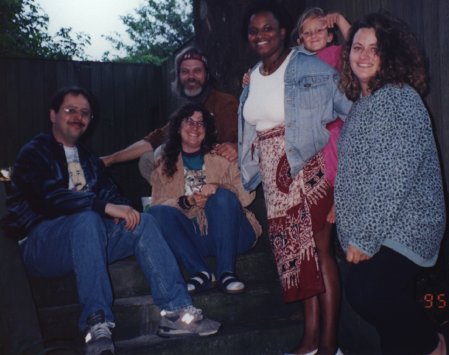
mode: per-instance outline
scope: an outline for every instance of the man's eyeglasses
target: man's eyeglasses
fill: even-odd
[[[197,128],[201,129],[205,128],[205,122],[203,121],[196,121],[191,117],[187,117],[189,118],[185,118],[184,121],[187,125],[193,128],[193,127],[197,127]]]
[[[328,29],[325,27],[321,27],[323,28],[319,28],[312,31],[307,31],[302,33],[301,36],[305,38],[309,38],[313,36],[314,35],[320,35],[324,34],[324,32]]]
[[[84,119],[92,119],[93,117],[93,116],[90,110],[84,109],[78,109],[74,107],[65,107],[67,108],[63,108],[63,111],[70,116],[74,116],[79,115]]]

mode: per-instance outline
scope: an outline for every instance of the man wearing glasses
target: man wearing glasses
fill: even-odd
[[[161,320],[159,332],[165,336],[178,335],[208,335],[216,333],[221,325],[217,322],[204,318],[199,309],[194,308],[174,256],[166,243],[155,220],[148,214],[140,214],[119,194],[116,186],[105,172],[105,168],[99,158],[78,142],[93,120],[94,99],[88,91],[79,87],[66,87],[56,93],[50,107],[51,132],[37,135],[20,150],[13,169],[11,188],[7,201],[8,213],[2,222],[7,235],[16,237],[19,241],[25,266],[30,275],[42,277],[56,277],[74,271],[76,278],[79,299],[82,309],[78,327],[86,334],[86,354],[114,354],[114,348],[111,338],[111,329],[115,326],[112,311],[112,292],[107,269],[107,264],[134,254],[152,290],[153,301],[161,308]]]

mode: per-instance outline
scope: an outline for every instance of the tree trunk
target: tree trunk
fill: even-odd
[[[249,0],[228,0],[224,1],[214,0],[193,0],[193,9],[195,33],[196,33],[194,43],[203,50],[208,56],[210,63],[211,72],[216,80],[216,87],[221,90],[233,94],[238,97],[241,91],[241,81],[243,73],[256,63],[257,58],[249,49],[245,38],[242,34],[242,21],[246,8],[253,2]],[[292,15],[292,21],[294,22],[305,7],[305,1],[301,0],[280,0],[279,2],[285,6]]]

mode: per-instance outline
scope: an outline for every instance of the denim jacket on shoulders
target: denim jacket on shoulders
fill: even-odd
[[[285,148],[292,176],[296,175],[302,168],[306,162],[323,148],[328,141],[329,135],[325,125],[339,116],[344,121],[353,103],[338,88],[339,75],[334,69],[309,52],[300,47],[295,47],[291,56],[285,72],[284,81],[285,139]],[[246,122],[243,116],[243,107],[248,96],[250,85],[243,89],[240,99],[238,130],[239,162],[243,186],[248,190],[255,189],[261,181],[259,169],[259,153],[257,149],[253,149],[252,145],[257,135],[255,126]],[[257,64],[253,69],[257,68]]]

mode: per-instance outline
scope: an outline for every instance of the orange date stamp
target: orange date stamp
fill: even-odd
[[[447,297],[445,293],[427,293],[423,295],[424,304],[424,308],[427,309],[436,309],[443,310],[447,309],[448,305]]]

